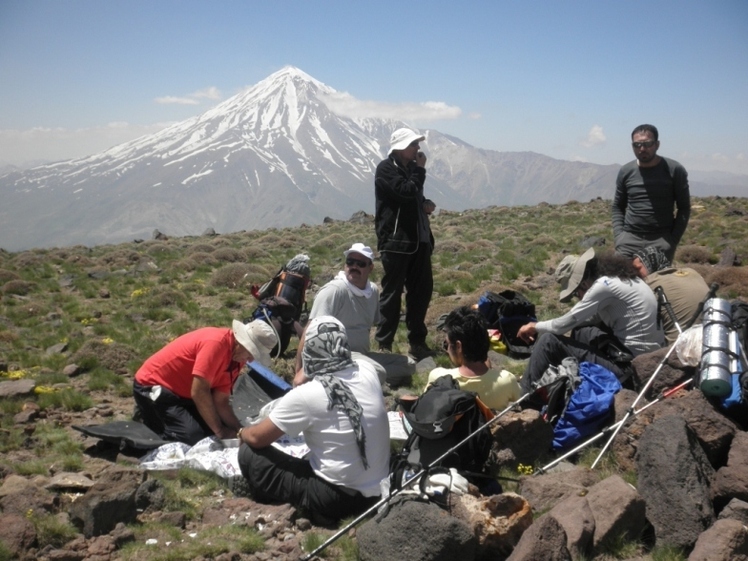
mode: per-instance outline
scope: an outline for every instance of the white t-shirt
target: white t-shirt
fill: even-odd
[[[322,385],[314,379],[293,389],[281,398],[269,414],[271,421],[287,435],[296,436],[302,433],[310,450],[309,459],[310,465],[318,476],[334,484],[356,490],[368,497],[380,495],[380,481],[388,476],[390,452],[388,419],[379,379],[373,368],[369,364],[361,362],[355,366],[334,374],[347,384],[363,409],[362,424],[365,435],[366,456],[370,468],[364,469],[350,421],[344,413],[334,409],[328,410],[328,398]]]

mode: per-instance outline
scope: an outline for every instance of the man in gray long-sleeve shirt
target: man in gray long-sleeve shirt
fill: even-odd
[[[690,197],[687,173],[684,167],[676,161],[656,155],[660,145],[656,126],[645,124],[637,127],[632,133],[632,148],[637,159],[624,165],[619,172],[616,183],[616,190],[612,206],[612,221],[616,252],[633,258],[637,251],[653,245],[658,247],[672,260],[677,246],[686,230],[690,215]]]

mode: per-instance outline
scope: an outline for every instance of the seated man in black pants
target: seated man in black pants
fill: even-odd
[[[566,303],[575,295],[580,301],[565,315],[551,320],[526,324],[517,333],[525,341],[531,342],[538,338],[520,384],[523,392],[530,392],[549,366],[559,366],[565,357],[574,357],[580,362],[585,361],[599,364],[612,372],[623,382],[631,375],[626,360],[661,347],[665,341],[663,332],[657,321],[658,310],[656,297],[652,291],[639,277],[629,259],[613,254],[596,255],[592,247],[581,256],[567,256],[558,267],[555,277],[563,285],[559,300]],[[573,337],[563,336],[571,330]]]
[[[252,497],[256,500],[288,502],[308,510],[314,520],[321,520],[326,523],[363,512],[379,500],[381,480],[388,477],[390,452],[388,420],[379,379],[370,363],[352,361],[345,329],[340,321],[330,316],[320,316],[311,320],[306,329],[302,352],[303,370],[308,381],[296,387],[279,399],[267,417],[257,424],[240,429],[237,435],[241,443],[238,458],[241,471],[248,483]],[[302,432],[310,452],[306,459],[293,458],[270,445],[285,434],[295,436]]]

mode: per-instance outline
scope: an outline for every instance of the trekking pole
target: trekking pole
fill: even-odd
[[[355,519],[329,538],[314,550],[306,555],[300,558],[301,561],[308,561],[336,541],[352,528],[359,524],[359,523],[381,507],[385,505],[401,493],[408,487],[419,481],[427,472],[446,458],[480,432],[488,427],[537,391],[538,388],[532,392],[529,392],[520,397],[517,401],[511,404],[483,425],[470,434],[432,462],[426,467],[422,469],[402,484],[401,488],[382,499],[361,514]]]
[[[703,309],[707,301],[716,296],[716,293],[719,288],[718,283],[712,283],[709,288],[709,291],[703,300],[699,304],[693,315],[686,325],[685,327],[688,328],[692,326],[703,311]]]
[[[675,314],[671,304],[669,302],[662,287],[658,285],[655,289],[658,299],[661,300],[662,304],[665,308],[668,315],[670,319],[676,328],[679,334],[683,332],[683,330],[680,325]],[[703,310],[703,304],[702,307]]]
[[[652,375],[649,379],[627,411],[622,421],[617,427],[591,466],[591,469],[594,469],[607,449],[610,445],[624,424],[633,413],[637,404],[655,380],[663,366],[667,361],[670,356],[675,349],[678,341],[683,333],[679,333],[678,337],[674,343],[672,344]]]
[[[542,474],[570,456],[571,456],[609,433],[624,423],[624,419],[619,422],[605,428],[599,433],[571,450],[568,451],[548,464],[538,469],[532,474],[533,476]],[[668,397],[693,382],[693,377],[680,384],[662,392],[657,398],[643,407],[633,412],[632,417],[636,416],[659,401]]]

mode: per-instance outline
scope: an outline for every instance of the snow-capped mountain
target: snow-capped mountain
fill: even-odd
[[[381,119],[355,119],[338,115],[324,101],[338,92],[294,67],[285,67],[252,87],[196,117],[89,157],[45,165],[0,176],[0,247],[10,250],[38,247],[111,243],[149,237],[155,228],[172,236],[201,234],[209,226],[220,232],[320,223],[325,216],[345,220],[358,210],[374,213],[373,179],[376,165],[386,154],[390,132],[406,123]],[[617,167],[558,161],[535,153],[503,153],[478,149],[452,137],[430,130],[424,145],[429,156],[427,194],[441,209],[460,210],[484,206],[584,200],[601,195],[611,196]]]

